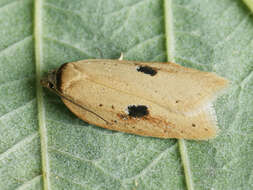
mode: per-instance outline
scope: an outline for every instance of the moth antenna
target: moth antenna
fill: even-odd
[[[68,101],[84,110],[91,113],[92,114],[93,114],[104,121],[108,124],[111,125],[111,123],[109,122],[101,116],[87,108],[86,108],[79,104],[75,102],[70,98],[66,97],[67,96],[61,95],[63,94],[56,89],[52,89],[48,88],[60,97],[63,98]]]

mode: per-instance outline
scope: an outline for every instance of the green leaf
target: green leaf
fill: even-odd
[[[243,0],[246,5],[248,6],[251,11],[253,11],[253,0]]]
[[[238,0],[176,0],[96,0],[0,0],[0,189],[69,189],[82,189],[149,190],[187,189],[191,190],[216,189],[253,189],[253,117],[253,52],[253,18],[249,10],[243,2]],[[125,59],[144,61],[173,61],[185,66],[213,72],[230,80],[230,87],[215,103],[220,131],[218,138],[207,141],[190,141],[170,139],[165,140],[131,135],[107,130],[84,123],[71,113],[55,95],[41,88],[39,81],[44,74],[66,62],[90,58],[118,58],[122,51]]]

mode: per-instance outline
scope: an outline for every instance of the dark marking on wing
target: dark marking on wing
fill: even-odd
[[[155,68],[148,66],[138,66],[137,69],[138,72],[142,72],[146,74],[148,74],[152,76],[156,75],[157,74],[157,70]]]
[[[144,105],[131,105],[127,107],[128,116],[133,117],[134,117],[138,118],[147,116],[149,114],[148,107]]]
[[[68,63],[63,63],[65,64],[62,64],[60,68],[57,70],[56,75],[56,86],[58,91],[62,92],[62,74]]]

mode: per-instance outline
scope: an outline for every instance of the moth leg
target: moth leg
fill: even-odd
[[[123,60],[123,52],[121,52],[120,57],[119,56],[118,60]]]

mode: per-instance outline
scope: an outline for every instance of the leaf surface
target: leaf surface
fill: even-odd
[[[252,43],[253,33],[253,18],[248,8],[239,0],[210,1],[204,0],[175,1],[169,0],[99,0],[95,3],[91,0],[35,0],[0,0],[0,7],[0,189],[104,189],[140,190],[157,189],[197,189],[252,189],[253,179],[253,153],[252,149],[253,141],[253,64]],[[62,63],[91,58],[106,58],[117,59],[123,51],[124,59],[143,61],[173,61],[185,66],[213,72],[230,80],[230,88],[214,103],[220,129],[219,136],[213,140],[196,142],[171,139],[163,140],[114,132],[86,124],[74,116],[55,95],[41,88],[38,80],[50,70],[58,68]]]

